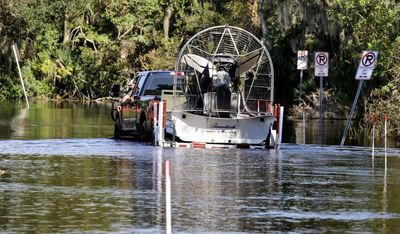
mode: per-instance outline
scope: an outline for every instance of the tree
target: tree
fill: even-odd
[[[383,118],[384,113],[389,115],[389,127],[391,132],[400,137],[400,121],[398,114],[400,111],[400,94],[398,91],[400,88],[400,58],[398,55],[400,51],[400,10],[395,0],[379,1],[368,0],[360,1],[351,0],[353,1],[335,0],[336,6],[332,12],[342,29],[341,35],[342,41],[340,48],[341,53],[350,55],[354,64],[358,64],[362,50],[374,50],[379,51],[379,56],[376,68],[375,68],[372,81],[367,83],[367,91],[372,90],[371,96],[365,95],[365,113],[363,119],[363,124],[365,131],[374,124],[378,124],[378,129],[382,134],[383,126]]]

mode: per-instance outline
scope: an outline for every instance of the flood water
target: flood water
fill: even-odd
[[[311,121],[305,133],[299,133],[299,122],[286,122],[284,142],[280,150],[184,149],[155,147],[130,140],[112,140],[113,127],[110,115],[110,106],[105,104],[81,104],[46,102],[32,103],[29,110],[21,110],[22,104],[0,102],[0,233],[82,233],[165,233],[165,180],[163,167],[166,159],[171,160],[172,172],[172,233],[241,233],[294,232],[318,233],[323,232],[364,232],[397,233],[400,229],[400,151],[394,140],[386,153],[377,139],[378,148],[374,152],[374,158],[367,143],[356,146],[337,147],[330,142],[340,142],[342,129],[332,130],[334,125],[343,127],[343,123],[334,122],[325,124],[322,139],[317,139],[318,132]],[[298,135],[305,136],[306,145],[302,144],[304,140]],[[385,153],[387,157],[387,170],[385,170]]]

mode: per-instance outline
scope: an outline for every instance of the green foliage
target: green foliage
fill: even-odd
[[[137,71],[148,69],[173,69],[175,57],[183,38],[194,34],[200,29],[220,23],[220,14],[215,11],[215,6],[212,1],[162,0],[120,0],[114,1],[80,0],[73,1],[57,0],[48,0],[38,1],[34,0],[14,1],[5,0],[4,4],[0,4],[0,19],[5,25],[9,38],[16,36],[22,45],[21,49],[22,59],[21,63],[23,75],[28,82],[27,89],[30,96],[43,98],[61,96],[67,98],[90,99],[106,95],[109,87],[113,83],[119,83],[132,78]],[[2,97],[13,98],[19,98],[23,97],[17,85],[12,83],[9,76],[2,76],[3,82]],[[172,9],[169,38],[165,39],[163,33],[163,26],[166,9]]]
[[[224,15],[228,22],[233,25],[244,28],[247,30],[260,37],[260,29],[261,25],[260,20],[258,16],[258,1],[239,0],[235,1],[230,1],[226,3],[226,10]]]
[[[338,24],[343,28],[344,38],[341,47],[342,53],[349,54],[354,61],[359,61],[362,50],[376,50],[380,52],[377,66],[374,72],[374,77],[378,77],[386,82],[392,79],[391,71],[393,67],[399,64],[399,58],[393,53],[396,46],[395,42],[398,38],[400,33],[400,12],[394,0],[383,1],[367,0],[360,1],[352,0],[336,0],[336,7],[331,11]]]
[[[208,27],[218,25],[223,23],[222,15],[214,11],[212,3],[206,2],[202,5],[197,1],[176,1],[180,4],[176,4],[176,8],[174,17],[173,22],[173,36],[179,41],[182,37],[186,38],[192,36],[199,31]]]
[[[13,99],[20,98],[22,95],[23,97],[23,92],[22,88],[18,82],[19,81],[14,80],[10,75],[3,75],[1,76],[0,77],[0,83],[2,84],[0,87],[0,100],[3,100],[9,98],[15,98]]]
[[[366,104],[366,110],[363,119],[365,130],[369,130],[374,124],[380,134],[383,135],[384,123],[383,121],[384,115],[388,115],[388,125],[389,133],[394,136],[400,139],[400,115],[399,117],[400,109],[400,66],[399,61],[397,56],[397,64],[390,70],[393,78],[385,85],[381,87],[376,89],[372,92],[370,101]],[[400,53],[400,43],[398,39],[394,44],[394,54]]]
[[[340,49],[341,53],[347,57],[358,63],[361,51],[366,49],[379,51],[378,62],[373,74],[373,82],[366,82],[369,86],[367,90],[372,90],[371,96],[366,98],[366,107],[363,119],[365,130],[369,130],[375,124],[379,133],[383,133],[383,115],[388,115],[388,123],[389,131],[395,135],[400,136],[400,122],[398,118],[398,113],[400,113],[400,95],[398,91],[400,88],[399,77],[400,79],[400,58],[398,55],[400,52],[400,10],[395,0],[381,1],[367,0],[359,1],[351,0],[353,1],[335,0],[336,8],[333,9],[332,14],[343,29],[343,40]]]

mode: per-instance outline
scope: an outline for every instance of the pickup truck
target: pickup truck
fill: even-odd
[[[163,90],[167,90],[172,91],[173,89],[174,73],[170,71],[142,71],[135,78],[137,86],[134,96],[133,102],[123,103],[114,100],[111,115],[114,122],[114,138],[119,139],[126,136],[138,138],[141,141],[151,141],[153,132],[153,103],[160,101]],[[109,94],[114,97],[120,97],[119,86],[113,86]]]

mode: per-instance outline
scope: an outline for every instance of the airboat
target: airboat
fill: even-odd
[[[182,142],[197,142],[213,144],[248,145],[273,145],[272,133],[273,125],[276,118],[273,113],[274,75],[272,60],[263,42],[251,33],[238,27],[225,25],[212,27],[199,32],[189,39],[181,49],[176,60],[172,102],[167,133],[172,134],[174,138]]]

